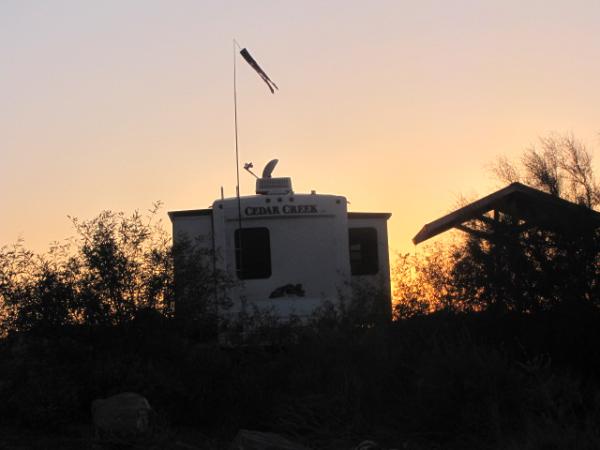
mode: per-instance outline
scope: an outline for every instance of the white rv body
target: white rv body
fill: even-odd
[[[385,309],[390,309],[390,293],[387,230],[388,213],[348,213],[346,197],[317,194],[295,194],[289,189],[263,187],[266,181],[276,186],[278,179],[257,179],[257,191],[263,194],[216,200],[210,209],[170,212],[175,245],[182,239],[189,239],[212,253],[214,268],[236,282],[219,294],[231,300],[233,305],[225,314],[235,314],[250,305],[261,310],[269,310],[284,319],[293,315],[305,318],[326,301],[337,303],[341,299],[350,300],[355,282],[368,283],[385,293]]]

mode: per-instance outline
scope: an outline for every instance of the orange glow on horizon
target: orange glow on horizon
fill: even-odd
[[[52,5],[32,5],[16,2],[0,5],[0,44],[6,65],[1,76],[0,135],[0,189],[3,194],[3,219],[0,223],[0,246],[22,238],[35,250],[44,251],[50,242],[73,234],[67,215],[90,218],[105,209],[129,211],[150,208],[154,201],[163,200],[166,210],[205,208],[220,195],[220,186],[232,197],[235,186],[231,46],[233,36],[248,49],[280,88],[274,96],[241,60],[238,69],[240,163],[252,161],[258,168],[274,157],[281,159],[275,173],[291,177],[296,192],[336,193],[348,197],[350,210],[392,212],[389,224],[390,253],[415,251],[410,240],[423,225],[451,210],[461,195],[475,199],[499,187],[486,168],[500,155],[514,158],[548,132],[572,132],[592,148],[600,146],[597,107],[600,102],[600,40],[594,40],[600,20],[600,5],[594,2],[529,4],[513,1],[402,4],[383,0],[374,4],[347,1],[288,3],[182,3],[177,6],[145,2],[84,4],[68,0]],[[252,193],[254,179],[242,173],[242,194]]]

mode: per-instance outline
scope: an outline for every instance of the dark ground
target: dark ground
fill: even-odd
[[[76,328],[12,335],[0,344],[0,449],[71,449],[92,448],[90,405],[92,400],[123,392],[136,392],[146,397],[160,418],[154,438],[134,448],[227,448],[239,429],[274,432],[312,448],[351,448],[366,439],[377,441],[383,448],[430,449],[600,449],[600,316],[595,310],[546,312],[535,315],[436,314],[377,327],[359,327],[322,323],[301,331],[282,328],[260,338],[272,345],[219,348],[161,317],[148,318],[119,327],[89,330]]]

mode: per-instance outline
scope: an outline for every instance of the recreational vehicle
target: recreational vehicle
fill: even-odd
[[[193,241],[213,255],[213,268],[234,280],[220,294],[232,301],[233,305],[226,314],[236,314],[249,305],[260,310],[269,310],[284,319],[292,315],[306,317],[327,300],[334,303],[357,294],[352,287],[369,285],[386,295],[379,295],[382,310],[391,312],[387,228],[390,213],[365,212],[348,212],[346,197],[312,193],[300,194],[293,192],[291,178],[270,176],[278,160],[272,160],[265,168],[261,177],[256,176],[256,195],[240,196],[215,200],[211,208],[168,212],[173,226],[174,245],[185,239]]]

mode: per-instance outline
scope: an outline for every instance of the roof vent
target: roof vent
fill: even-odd
[[[273,178],[271,175],[278,162],[278,159],[272,159],[265,167],[261,178],[257,178],[256,183],[256,193],[259,194],[265,195],[280,194],[278,195],[293,193],[292,188],[291,178],[287,177],[283,177]]]
[[[283,177],[281,178],[260,178],[256,180],[256,193],[264,195],[279,194],[286,194],[293,193],[292,188],[291,178],[287,177]]]

